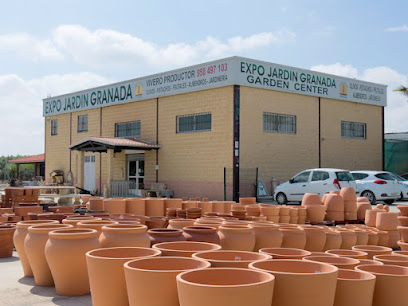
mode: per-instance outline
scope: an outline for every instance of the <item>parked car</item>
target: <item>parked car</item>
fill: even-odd
[[[371,204],[375,204],[377,200],[381,200],[388,204],[392,204],[396,200],[400,198],[400,187],[398,181],[392,176],[390,172],[382,171],[366,171],[363,170],[359,171],[350,171],[356,181],[362,197],[367,197],[371,203]]]
[[[408,199],[408,180],[405,178],[401,176],[391,172],[389,173],[399,182],[400,190],[400,197],[398,200]]]
[[[328,168],[317,168],[315,169],[311,169],[305,170],[295,175],[288,181],[283,183],[277,187],[274,193],[274,197],[278,204],[285,204],[288,202],[301,202],[304,194],[307,193],[318,193],[321,197],[325,194],[333,190],[339,190],[344,187],[352,187],[357,191],[357,186],[355,180],[348,170]]]

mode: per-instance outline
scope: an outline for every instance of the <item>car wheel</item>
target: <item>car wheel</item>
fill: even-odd
[[[365,191],[361,193],[361,197],[366,197],[369,201],[371,204],[372,205],[376,204],[376,198],[373,192],[369,191]]]
[[[283,204],[287,204],[287,198],[285,194],[281,192],[279,192],[276,196],[276,200],[278,204],[283,205]]]
[[[390,200],[392,199],[388,200],[384,200],[384,204],[385,203],[388,205],[393,204],[395,200]]]

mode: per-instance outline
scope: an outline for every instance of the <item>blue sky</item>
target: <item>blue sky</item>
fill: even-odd
[[[38,154],[44,151],[44,121],[42,117],[42,99],[49,95],[55,95],[159,72],[229,56],[236,55],[356,78],[388,85],[388,106],[386,110],[386,131],[408,131],[408,121],[405,117],[408,111],[407,99],[391,90],[402,84],[408,85],[408,63],[406,56],[408,33],[406,14],[408,7],[407,1],[337,1],[215,1],[117,1],[113,2],[89,1],[2,1],[2,16],[0,23],[0,110],[2,126],[8,129],[0,135],[0,154]]]

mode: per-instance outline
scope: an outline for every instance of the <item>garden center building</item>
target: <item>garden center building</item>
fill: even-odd
[[[255,181],[242,185],[251,169],[258,169],[258,174],[269,189],[272,178],[282,181],[306,168],[329,167],[351,169],[383,169],[384,108],[387,102],[386,86],[337,76],[239,57],[231,57],[220,60],[149,76],[49,98],[43,99],[43,114],[45,118],[45,172],[47,181],[51,180],[50,173],[54,170],[63,170],[66,180],[71,179],[77,186],[100,193],[111,190],[116,183],[127,184],[134,194],[150,188],[151,183],[163,183],[178,197],[195,196],[223,200],[225,191],[227,200],[244,195],[244,189],[253,188]]]

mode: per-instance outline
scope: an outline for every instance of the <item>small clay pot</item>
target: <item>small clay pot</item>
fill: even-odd
[[[155,216],[157,217],[150,217],[146,220],[146,224],[148,228],[148,229],[161,228],[167,228],[168,224],[167,220],[163,217],[159,217]]]
[[[146,216],[164,216],[165,214],[164,203],[164,199],[162,198],[145,198],[145,208]]]
[[[314,226],[312,227],[304,227],[303,229],[305,233],[306,237],[306,244],[304,248],[304,249],[309,251],[312,252],[319,252],[323,251],[326,241],[326,234],[324,228]]]
[[[340,247],[342,249],[351,249],[355,244],[356,246],[357,238],[357,237],[354,231],[352,230],[345,229],[341,229],[339,228],[338,230],[340,233],[342,237],[342,243]]]
[[[380,230],[389,231],[396,231],[399,224],[397,217],[398,217],[398,213],[396,212],[380,212],[377,214],[376,223],[376,228]]]
[[[325,230],[326,236],[326,240],[325,244],[323,248],[323,251],[326,251],[332,249],[338,249],[341,247],[342,241],[342,237],[340,233],[340,232],[332,230]]]
[[[136,215],[144,215],[146,214],[145,207],[145,199],[141,198],[128,198],[126,199],[125,200],[126,204],[126,208],[125,209],[126,213],[130,213]]]
[[[222,250],[218,250],[214,251],[208,251],[196,253],[192,254],[192,258],[197,258],[205,260],[211,263],[211,268],[218,267],[248,268],[249,263],[259,260],[264,260],[271,259],[271,256],[263,253],[249,252],[242,251]]]
[[[151,247],[159,250],[162,252],[162,256],[170,256],[189,257],[193,254],[198,252],[209,251],[220,250],[221,246],[217,244],[203,242],[187,241],[175,241],[171,242],[165,242],[156,244]]]
[[[306,207],[307,215],[307,219],[308,219],[310,223],[317,224],[319,224],[323,222],[325,217],[326,210],[325,206],[321,205],[309,205],[307,206]]]
[[[397,205],[397,207],[400,211],[401,212],[401,216],[408,216],[408,206],[406,205]]]
[[[319,194],[315,193],[305,193],[302,199],[301,205],[303,206],[316,205],[322,205],[322,202],[320,197]]]

